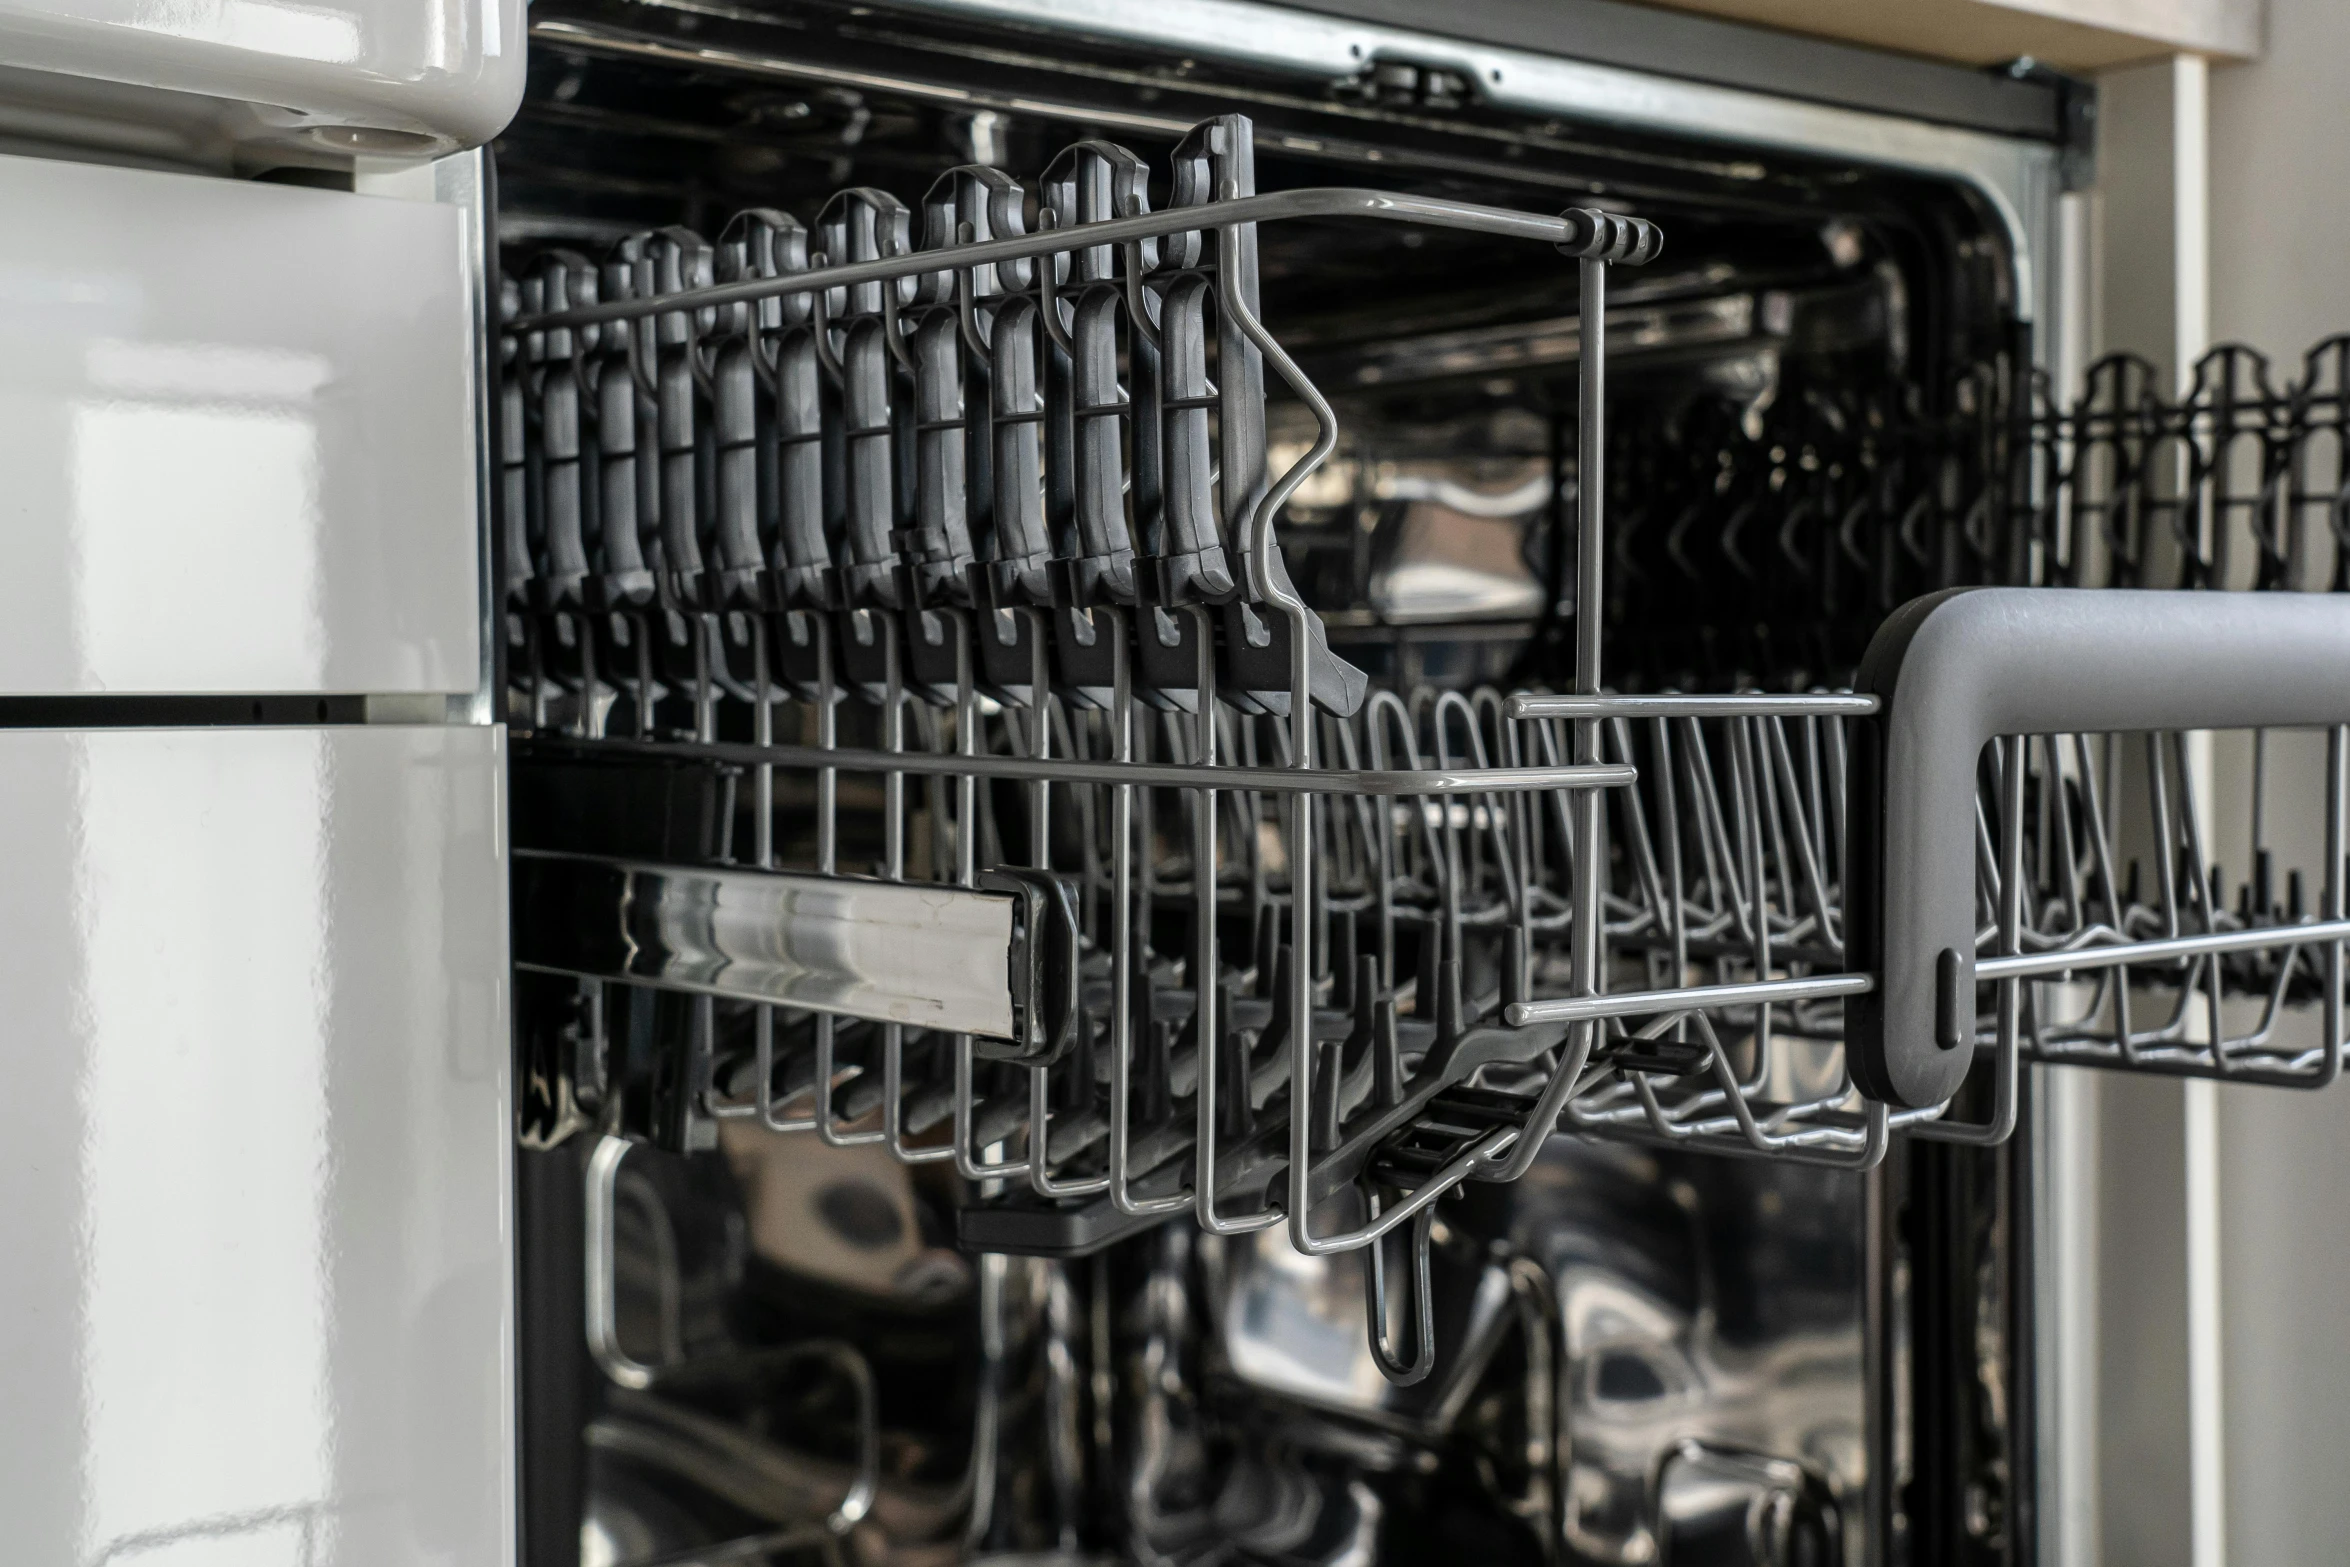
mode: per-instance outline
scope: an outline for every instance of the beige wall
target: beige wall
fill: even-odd
[[[2350,1200],[2350,1084],[2317,1095],[2222,1089],[2220,1203],[2226,1334],[2226,1428],[2230,1567],[2350,1561]],[[2350,0],[2269,0],[2268,49],[2258,64],[2214,68],[2211,91],[2211,305],[2214,340],[2248,342],[2275,357],[2281,380],[2298,375],[2300,352],[2321,336],[2350,330],[2350,97],[2343,71],[2350,58]],[[2296,857],[2313,866],[2324,856],[2305,847]]]
[[[2350,1559],[2350,1200],[2350,1084],[2321,1093],[2225,1088],[2218,1090],[2218,1215],[2226,1562],[2232,1567],[2288,1567]],[[2189,1563],[2185,1113],[2179,1085],[2097,1076],[2070,1090],[2076,1136],[2098,1172],[2093,1208],[2073,1225],[2097,1261],[2089,1305],[2095,1389],[2089,1435],[2099,1480],[2088,1526],[2050,1530],[2073,1545],[2059,1567],[2185,1567]],[[2209,80],[2208,312],[2210,342],[2245,341],[2271,355],[2279,384],[2298,376],[2303,348],[2350,325],[2350,12],[2350,0],[2267,0],[2265,53],[2257,63],[2213,66]],[[2177,373],[2179,269],[2172,264],[2172,75],[2167,64],[2102,73],[2099,179],[2088,200],[2090,352],[2129,347]],[[2247,771],[2222,747],[2215,770],[2220,792],[2247,787]],[[2314,808],[2296,809],[2271,788],[2272,821],[2315,821]],[[2279,859],[2318,871],[2312,845],[2278,844]],[[2220,843],[2222,861],[2242,864],[2243,845]],[[2213,813],[2222,824],[2244,817],[2223,805]]]
[[[2249,57],[2260,50],[2262,0],[1654,0],[1670,7],[1978,65],[2000,64],[2028,55],[2067,71],[2086,72],[2160,58],[2182,49],[2222,58]]]

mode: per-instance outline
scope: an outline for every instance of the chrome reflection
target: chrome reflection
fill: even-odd
[[[1378,1375],[1367,1343],[1359,1254],[1305,1258],[1271,1233],[1225,1241],[1214,1295],[1222,1359],[1266,1409],[1312,1411],[1320,1445],[1373,1472],[1404,1472],[1463,1442],[1512,1451],[1519,1464],[1480,1468],[1486,1503],[1525,1522],[1549,1559],[1643,1567],[1681,1563],[1818,1567],[1862,1561],[1865,1474],[1862,1178],[1839,1172],[1555,1140],[1521,1183],[1477,1186],[1445,1205],[1433,1250],[1439,1359],[1427,1382],[1399,1388]]]
[[[518,850],[514,857],[515,959],[518,968],[596,978],[995,1038],[1013,1036],[1010,971],[1014,919],[1010,899],[964,889],[757,870],[700,868]]]

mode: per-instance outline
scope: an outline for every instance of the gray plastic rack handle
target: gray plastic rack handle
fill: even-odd
[[[1978,760],[1985,743],[2002,735],[2226,728],[2327,726],[2350,723],[2350,595],[2022,588],[1954,589],[1913,601],[1895,612],[1874,637],[1855,684],[1885,701],[1881,723],[1860,726],[1851,752],[1850,797],[1855,803],[1848,847],[1848,962],[1880,976],[1875,991],[1845,1001],[1850,1068],[1863,1091],[1897,1106],[1923,1109],[1955,1093],[1972,1061],[1976,925],[1975,808]]]

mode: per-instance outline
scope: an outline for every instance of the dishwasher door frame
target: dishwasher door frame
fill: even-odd
[[[1579,59],[1541,52],[1241,0],[889,0],[883,8],[1006,33],[1044,54],[1051,36],[1329,83],[1355,77],[1386,60],[1452,72],[1471,84],[1482,107],[1721,148],[1791,155],[1942,182],[1968,193],[2003,247],[2006,290],[2036,368],[2066,385],[2080,370],[2086,253],[2076,191],[2090,168],[2081,144],[1982,130]],[[2054,1411],[2032,1366],[2050,1259],[2040,1254],[2049,1192],[2046,1133],[2036,1125],[2001,1149],[1929,1148],[1930,1171],[1899,1179],[1886,1167],[1868,1176],[1867,1361],[1873,1373],[1867,1416],[1872,1457],[1863,1559],[1874,1565],[1888,1561],[1897,1507],[1877,1457],[1922,1446],[1914,1429],[1896,1444],[1895,1424],[1966,1419],[1965,1399],[1895,1400],[1922,1367],[1947,1363],[1955,1342],[1921,1355],[1916,1299],[1894,1285],[1901,1197],[1921,1175],[1933,1187],[2000,1193],[2011,1295],[2001,1311],[2003,1343],[2024,1352],[2008,1366],[2009,1391],[2038,1416],[2012,1423],[2010,1494],[2025,1498],[2012,1517],[2025,1528],[2006,1548],[2015,1567],[2049,1558],[2059,1435],[2045,1424]],[[729,49],[629,38],[618,51],[688,66],[736,64]],[[612,45],[615,36],[558,17],[533,24],[532,41],[543,47]],[[1960,1515],[1967,1503],[1967,1477],[1954,1474],[1937,1498],[1914,1497],[1907,1511],[1938,1519]],[[859,79],[866,89],[934,89],[952,73],[932,65],[897,80]],[[2094,89],[2066,87],[2076,108]],[[2025,1097],[2041,1101],[2040,1069]],[[2087,116],[2065,116],[2072,132]]]

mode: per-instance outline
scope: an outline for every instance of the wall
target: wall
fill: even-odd
[[[1887,0],[1655,0],[1673,7],[1968,63],[1996,65],[2027,55],[2069,71],[2082,72],[2158,58],[2180,48],[2223,56],[2249,55],[2257,49],[2263,0],[1930,0],[1887,4]]]
[[[2215,1177],[2220,1391],[2218,1429],[2225,1532],[2195,1546],[2188,1408],[2189,1097],[2177,1084],[2087,1074],[2067,1086],[2072,1115],[2047,1131],[2097,1170],[2092,1199],[2067,1229],[2097,1261],[2086,1295],[2093,1391],[2070,1415],[2095,1462],[2094,1496],[2059,1494],[2049,1557],[2063,1567],[2280,1567],[2343,1559],[2350,1536],[2350,1487],[2341,1483],[2342,1455],[2350,1450],[2350,1209],[2333,1195],[2350,1183],[2350,1086],[2313,1094],[2223,1087],[2217,1091]],[[2350,58],[2350,5],[2340,0],[2267,0],[2265,52],[2257,63],[2211,67],[2208,94],[2208,342],[2244,341],[2272,356],[2279,386],[2298,376],[2303,349],[2350,324],[2350,160],[2350,98],[2340,87],[2341,62]],[[2129,347],[2175,373],[2198,336],[2180,290],[2195,290],[2194,270],[2173,265],[2181,177],[2174,166],[2177,77],[2167,63],[2103,74],[2098,185],[2088,198],[2090,353]],[[2212,755],[2221,860],[2240,865],[2247,846],[2229,840],[2250,768],[2225,742]],[[2308,791],[2311,756],[2292,759],[2301,782],[2269,783],[2271,822],[2316,819]],[[2284,841],[2278,857],[2315,875],[2322,853]]]
[[[2228,1089],[2221,1092],[2220,1233],[2223,1257],[2229,1562],[2239,1567],[2342,1560],[2350,1537],[2350,1488],[2342,1482],[2343,1455],[2350,1450],[2350,1211],[2336,1195],[2350,1184],[2350,1086],[2315,1095]],[[2341,0],[2269,0],[2267,50],[2256,64],[2215,67],[2211,78],[2211,288],[2213,339],[2246,341],[2272,356],[2281,380],[2297,374],[2302,350],[2324,335],[2350,330],[2350,97],[2342,89],[2342,64],[2350,58],[2350,7]]]

